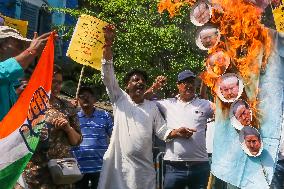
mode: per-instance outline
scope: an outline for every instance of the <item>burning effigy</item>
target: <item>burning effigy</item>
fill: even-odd
[[[261,22],[261,17],[264,9],[268,6],[283,7],[281,0],[273,0],[271,5],[269,0],[214,0],[210,1],[204,0],[161,0],[158,7],[160,13],[167,10],[171,18],[177,15],[182,6],[191,6],[190,20],[198,29],[196,36],[196,44],[199,49],[208,51],[208,56],[205,61],[205,71],[199,75],[203,82],[210,88],[216,104],[215,121],[215,132],[211,171],[213,175],[240,188],[268,188],[271,183],[276,162],[283,119],[284,85],[284,34],[280,32],[283,21],[275,20],[278,32],[264,26]],[[254,140],[254,147],[248,144]]]

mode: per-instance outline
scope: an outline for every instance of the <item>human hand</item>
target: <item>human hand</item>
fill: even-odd
[[[60,129],[65,131],[69,130],[71,126],[70,125],[67,119],[66,118],[62,118],[63,117],[59,118],[56,118],[51,121],[53,122],[51,122],[55,129]]]
[[[34,35],[32,42],[30,44],[29,48],[27,50],[32,53],[36,56],[40,55],[42,52],[50,35],[53,32],[50,32],[43,34],[40,36],[39,37],[37,32],[35,32]],[[56,33],[55,38],[55,40],[58,36]]]
[[[193,133],[197,131],[198,130],[194,129],[183,127],[179,127],[181,128],[175,129],[171,132],[171,138],[175,138],[179,137],[188,139],[189,138],[193,135]]]
[[[21,80],[23,81],[20,81],[20,86],[16,88],[16,92],[18,95],[18,96],[23,92],[26,87],[28,83],[29,82],[25,80]]]
[[[155,90],[159,90],[164,86],[166,85],[167,79],[165,76],[159,75],[161,76],[158,76],[155,80],[155,81],[152,86],[152,89]]]
[[[74,107],[77,107],[78,105],[78,98],[75,98],[70,101],[73,106],[74,104]]]
[[[114,25],[110,24],[108,25],[103,28],[105,41],[105,46],[112,46],[114,40],[115,34],[115,29],[116,29]]]

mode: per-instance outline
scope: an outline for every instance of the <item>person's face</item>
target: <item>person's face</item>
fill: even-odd
[[[251,113],[249,109],[244,106],[246,105],[239,105],[235,114],[236,119],[244,126],[246,126],[250,125],[251,121]]]
[[[213,72],[217,74],[217,75],[221,75],[222,74],[226,71],[226,65],[221,63],[222,59],[219,63],[219,60],[214,61],[216,62],[211,61],[209,64]]]
[[[193,16],[196,20],[198,22],[201,24],[203,24],[207,22],[210,18],[210,11],[208,5],[204,2],[201,3],[194,9]]]
[[[146,82],[144,77],[142,76],[144,75],[139,74],[136,74],[132,75],[127,85],[126,89],[131,97],[135,96],[136,97],[143,97],[146,89]]]
[[[257,155],[261,146],[261,143],[258,137],[254,135],[248,135],[246,136],[245,137],[245,143],[247,147],[251,153],[253,155]]]
[[[205,48],[211,48],[216,44],[218,39],[218,35],[215,33],[218,31],[212,31],[208,32],[204,32],[200,34],[201,43],[202,43]]]
[[[94,97],[91,93],[87,91],[83,91],[79,96],[78,94],[78,101],[81,107],[84,108],[93,108],[95,102],[95,98]]]
[[[60,93],[62,85],[63,79],[63,78],[62,74],[58,73],[57,73],[55,74],[54,74],[52,82],[52,85],[51,92],[53,96],[58,96]]]
[[[178,90],[179,92],[180,98],[186,101],[190,101],[193,97],[194,99],[195,93],[195,78],[191,77],[178,82],[177,85]]]
[[[238,81],[234,82],[228,83],[221,83],[220,86],[220,91],[225,99],[227,100],[231,100],[236,99],[238,95],[239,89]]]
[[[2,56],[2,58],[6,59],[9,58],[14,57],[18,55],[24,51],[28,46],[29,43],[13,38],[10,37],[10,38],[5,39],[3,43],[0,44],[0,52]]]
[[[226,58],[220,53],[217,54],[209,58],[209,65],[211,69],[215,74],[219,75],[223,74],[226,70],[227,66],[226,63],[227,65]]]

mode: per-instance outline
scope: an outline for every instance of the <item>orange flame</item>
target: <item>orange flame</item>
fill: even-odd
[[[212,0],[212,5],[217,4],[221,6],[223,10],[217,9],[213,9],[212,17],[210,21],[213,24],[217,26],[220,31],[222,41],[216,46],[209,50],[209,54],[212,54],[218,51],[222,51],[231,57],[231,63],[228,69],[231,72],[239,74],[242,78],[245,85],[251,84],[253,75],[259,75],[261,70],[266,68],[268,57],[270,56],[272,44],[272,40],[267,29],[261,23],[261,18],[262,10],[254,5],[246,2],[243,0]],[[217,88],[216,84],[223,65],[222,62],[215,62],[215,66],[213,70],[209,69],[200,74],[200,78],[203,80],[204,84],[211,88],[214,94]],[[171,17],[175,16],[183,5],[193,5],[197,0],[189,0],[185,1],[179,0],[161,0],[159,4],[159,12],[161,13],[165,10],[169,11]],[[256,98],[258,93],[258,88],[255,89],[253,99],[248,99],[247,94],[243,93],[242,98],[248,102],[253,112],[253,122],[254,127],[259,128],[259,118],[261,117],[261,113],[256,109],[259,103]],[[228,104],[223,104],[223,108],[227,109]],[[259,63],[259,58],[262,58],[260,65]]]
[[[213,2],[221,5],[224,11],[214,11],[211,21],[212,23],[217,25],[224,40],[224,42],[209,50],[212,53],[219,51],[221,47],[230,57],[232,61],[231,62],[230,71],[237,73],[241,76],[245,84],[249,85],[253,82],[252,77],[254,75],[259,75],[261,69],[265,69],[269,55],[271,51],[272,41],[269,35],[268,29],[261,24],[261,15],[262,11],[258,8],[251,4],[246,3],[242,0],[213,0]],[[252,125],[258,129],[260,126],[259,121],[261,118],[261,113],[257,107],[259,103],[258,99],[256,99],[259,90],[257,87],[253,93],[255,94],[253,99],[248,99],[246,93],[243,93],[242,98],[248,102],[253,113]],[[212,90],[215,91],[216,87],[214,82],[207,86],[213,86]],[[210,82],[214,78],[209,78]],[[204,82],[208,84],[208,81]],[[261,61],[261,64],[258,63]]]
[[[192,5],[198,0],[161,0],[158,5],[158,11],[160,14],[164,11],[167,10],[169,13],[171,18],[178,14],[181,7],[185,5],[193,6]]]
[[[257,8],[251,4],[246,3],[242,0],[213,0],[213,2],[221,5],[224,11],[225,12],[220,13],[215,11],[211,20],[212,23],[218,25],[221,34],[225,39],[226,48],[224,49],[232,59],[239,73],[244,79],[245,83],[249,83],[251,73],[258,74],[261,68],[265,68],[270,51],[271,47],[271,40],[268,33],[268,29],[263,26],[260,21],[261,15],[261,10]],[[256,62],[257,58],[262,50],[264,50],[264,56],[261,67]],[[216,50],[220,48],[220,44],[212,49],[211,48],[211,52],[215,52]]]

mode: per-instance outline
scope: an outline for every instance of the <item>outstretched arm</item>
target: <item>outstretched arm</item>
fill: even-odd
[[[154,94],[162,88],[162,87],[166,85],[167,78],[164,76],[158,76],[155,80],[155,81],[150,88],[148,88],[144,94],[144,98],[148,100],[152,100],[154,95],[156,95]]]
[[[113,25],[109,25],[104,28],[104,30],[105,42],[103,54],[102,65],[102,79],[107,89],[108,94],[112,103],[115,103],[123,93],[118,84],[118,82],[115,77],[113,65],[113,58],[112,47],[114,36],[115,28]]]
[[[41,53],[45,46],[49,36],[50,36],[51,32],[47,33],[44,34],[38,37],[38,35],[35,31],[34,37],[28,49],[27,49],[17,56],[14,58],[17,60],[24,70],[25,69],[29,66],[29,64],[33,62],[35,58],[36,57],[41,54]]]

